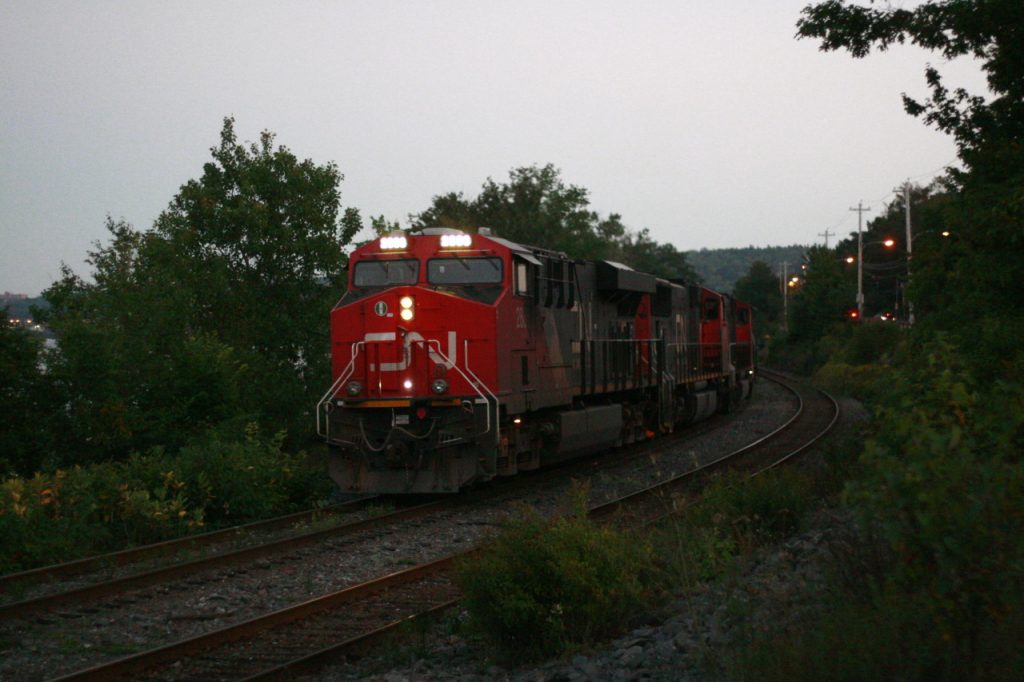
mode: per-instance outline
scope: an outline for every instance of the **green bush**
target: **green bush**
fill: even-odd
[[[510,658],[532,660],[561,653],[622,627],[647,601],[654,591],[654,567],[651,546],[635,537],[589,522],[584,504],[578,501],[573,513],[550,521],[524,507],[478,555],[460,565],[459,578],[472,624]]]
[[[280,450],[281,436],[266,440],[253,425],[241,440],[213,434],[171,456],[158,447],[143,455],[134,454],[124,461],[83,466],[25,478],[9,478],[0,485],[0,544],[5,550],[0,557],[0,571],[12,571],[199,532],[214,526],[235,524],[309,507],[328,496],[332,488],[325,470],[308,465],[304,454],[291,455]]]
[[[813,379],[814,383],[825,390],[838,395],[844,395],[871,402],[879,393],[886,391],[887,382],[892,378],[892,372],[890,368],[875,364],[855,365],[839,361],[830,360],[815,372]]]
[[[806,478],[791,469],[780,469],[766,472],[753,478],[722,477],[713,482],[705,489],[701,503],[695,509],[697,521],[706,526],[714,526],[723,530],[730,529],[740,538],[746,538],[753,544],[762,544],[782,538],[796,530],[804,515],[816,501]]]
[[[858,324],[843,325],[834,329],[832,334],[824,339],[823,343],[839,351],[833,352],[832,357],[846,362],[852,365],[887,364],[901,341],[904,328],[893,322],[870,321]]]
[[[1024,591],[1024,465],[1024,389],[1014,384],[977,385],[964,366],[961,352],[939,336],[919,360],[905,367],[893,380],[893,390],[879,416],[877,433],[862,455],[863,476],[849,485],[846,496],[866,532],[882,538],[896,558],[887,577],[892,590],[913,595],[929,608],[935,633],[954,654],[965,674],[972,675],[985,664],[978,647],[978,638],[1020,607],[1019,595]]]
[[[705,489],[701,502],[679,518],[663,525],[656,540],[661,556],[678,581],[685,587],[718,577],[732,567],[737,556],[748,553],[765,544],[787,536],[798,528],[803,517],[813,506],[817,499],[807,478],[788,470],[768,471],[754,478],[742,476],[726,476],[712,481]]]

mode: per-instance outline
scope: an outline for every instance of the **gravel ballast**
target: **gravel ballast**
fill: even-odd
[[[500,498],[468,508],[461,508],[391,527],[327,541],[300,549],[284,556],[258,560],[243,568],[213,571],[156,587],[138,590],[95,604],[0,622],[0,678],[16,680],[46,679],[234,623],[451,553],[477,544],[513,507],[512,499]],[[725,454],[770,432],[794,413],[794,401],[787,391],[762,380],[745,410],[724,420],[722,428],[684,440],[673,450],[600,471],[590,479],[592,504],[607,501]],[[564,500],[571,478],[567,475],[521,495],[519,499],[546,514],[554,513]],[[631,660],[638,655],[635,651],[625,658]],[[409,671],[412,680],[421,673]]]

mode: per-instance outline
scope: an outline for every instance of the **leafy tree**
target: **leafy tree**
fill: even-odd
[[[880,8],[849,5],[843,0],[828,0],[806,7],[797,25],[799,37],[819,38],[824,51],[846,49],[856,58],[867,56],[873,47],[883,51],[893,44],[911,43],[939,53],[946,61],[966,55],[981,60],[989,88],[995,96],[990,100],[958,88],[951,92],[946,87],[938,70],[930,64],[926,69],[926,79],[931,90],[931,98],[923,103],[903,94],[904,105],[909,114],[924,117],[926,123],[954,136],[969,172],[981,174],[987,182],[1022,170],[1021,146],[1024,141],[1024,51],[1021,31],[1024,20],[1024,6],[1017,0],[933,0],[909,9],[888,6]]]
[[[698,282],[697,273],[686,263],[686,256],[670,244],[660,244],[650,238],[649,231],[631,232],[622,222],[621,215],[613,213],[603,219],[589,208],[588,191],[582,187],[566,184],[555,167],[550,164],[542,167],[534,166],[512,169],[507,183],[500,183],[488,178],[477,197],[468,200],[462,193],[451,193],[435,196],[430,208],[409,218],[416,226],[439,226],[469,229],[484,226],[496,228],[501,237],[517,242],[564,252],[574,257],[616,260],[635,268],[670,278],[679,277]]]
[[[925,71],[932,97],[924,103],[903,96],[907,111],[955,137],[964,170],[950,172],[950,195],[942,214],[955,237],[942,251],[924,242],[915,257],[909,294],[920,299],[921,321],[931,328],[955,332],[963,345],[973,347],[978,376],[989,379],[1009,374],[1020,378],[1024,355],[1013,339],[1024,331],[1024,318],[1013,294],[1024,280],[1024,261],[1019,256],[1024,247],[1024,48],[1024,5],[1017,0],[931,0],[911,10],[852,6],[838,0],[831,0],[807,7],[798,25],[799,36],[820,38],[823,50],[846,49],[857,58],[868,54],[873,47],[883,50],[893,43],[910,42],[940,53],[946,59],[969,55],[979,60],[992,95],[988,98],[946,88],[937,69],[931,66]]]
[[[542,167],[532,166],[510,170],[508,182],[500,184],[488,177],[476,199],[468,200],[460,193],[451,193],[435,197],[431,207],[418,215],[409,217],[419,226],[435,225],[465,228],[488,226],[498,228],[502,237],[520,243],[540,246],[584,257],[599,257],[605,253],[595,228],[597,217],[589,208],[588,192],[585,188],[565,184],[556,168],[550,164]]]
[[[863,478],[848,485],[846,497],[866,527],[886,544],[894,559],[880,587],[914,604],[933,636],[931,646],[943,655],[926,674],[947,679],[1017,679],[1023,662],[1017,652],[1002,657],[1006,642],[1019,640],[1021,603],[1024,548],[1020,526],[1024,427],[1021,422],[1024,317],[1019,306],[1020,283],[1024,276],[1024,86],[1024,5],[1018,0],[933,0],[909,9],[855,7],[831,0],[804,9],[800,35],[821,38],[823,50],[848,49],[856,58],[905,40],[938,52],[946,59],[968,54],[981,61],[992,96],[988,98],[946,88],[936,68],[925,70],[932,98],[922,103],[903,96],[907,111],[955,137],[964,169],[950,172],[947,196],[927,201],[923,219],[950,228],[951,238],[915,240],[910,293],[922,313],[917,330],[906,336],[899,363],[880,384],[877,434],[862,456]]]
[[[9,326],[7,322],[8,308],[1,308],[0,335],[0,414],[4,415],[0,422],[0,477],[13,473],[28,474],[39,469],[53,447],[53,431],[39,425],[55,418],[58,396],[50,379],[41,369],[40,339],[23,329]],[[55,431],[64,427],[64,422],[49,424]]]
[[[753,305],[758,313],[758,322],[765,324],[774,324],[779,321],[783,307],[783,303],[779,279],[768,264],[759,260],[752,263],[746,275],[739,279],[736,283],[734,294],[737,298]]]
[[[114,455],[150,445],[179,445],[192,434],[232,418],[258,418],[298,434],[308,429],[307,415],[328,377],[327,315],[344,283],[342,247],[361,225],[357,212],[349,211],[338,221],[340,175],[335,165],[300,161],[285,147],[274,147],[274,135],[264,131],[258,144],[238,144],[230,117],[200,179],[187,182],[148,232],[140,232],[123,222],[107,221],[112,240],[89,254],[96,282],[88,284],[65,267],[61,279],[44,294],[52,306],[48,320],[61,339],[55,370],[67,392],[70,409],[75,416],[77,451],[90,458]]]
[[[667,279],[681,279],[691,283],[701,283],[701,278],[687,261],[685,254],[677,250],[675,246],[669,243],[659,243],[649,237],[649,229],[645,228],[636,234],[627,233],[620,239],[622,260],[636,269],[654,274]]]
[[[835,324],[843,320],[855,302],[856,286],[854,277],[843,269],[834,250],[819,246],[807,250],[807,268],[801,286],[792,288],[789,317],[790,337],[795,340],[817,340]]]

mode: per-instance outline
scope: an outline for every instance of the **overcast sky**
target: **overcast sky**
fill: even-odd
[[[147,229],[185,181],[199,176],[226,115],[234,115],[240,139],[254,141],[265,128],[302,158],[336,162],[344,174],[342,204],[404,223],[438,194],[460,190],[473,197],[488,176],[502,181],[514,166],[554,163],[566,182],[587,188],[595,211],[621,213],[626,224],[682,249],[812,243],[825,228],[844,234],[857,227],[849,208],[862,199],[876,212],[907,176],[924,183],[956,157],[952,141],[904,113],[899,94],[926,95],[923,69],[930,60],[955,84],[983,94],[983,80],[975,62],[947,64],[938,56],[905,46],[864,60],[819,52],[814,41],[793,39],[803,0],[616,2],[337,1],[333,2],[53,2],[6,0],[0,6],[0,289],[36,295],[56,278],[61,260],[86,275],[85,254],[95,240],[104,240],[107,214]]]

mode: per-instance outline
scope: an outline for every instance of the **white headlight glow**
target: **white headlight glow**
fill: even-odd
[[[386,250],[405,249],[408,245],[408,239],[404,236],[388,236],[386,237],[381,237],[380,242],[380,248]]]
[[[471,235],[465,234],[446,234],[441,236],[440,243],[441,247],[444,248],[470,247],[472,244],[472,239]]]

